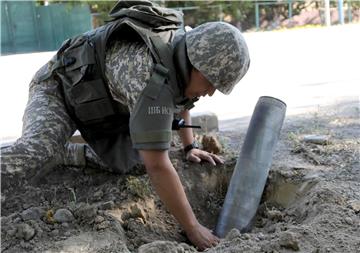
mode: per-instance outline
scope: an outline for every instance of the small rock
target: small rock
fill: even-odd
[[[346,217],[348,218],[345,218],[345,222],[349,225],[353,225],[353,221],[350,217]]]
[[[71,236],[71,232],[70,231],[66,231],[64,234],[64,236],[68,237]]]
[[[136,204],[132,206],[131,207],[131,217],[134,218],[139,218],[143,219],[144,222],[146,219],[146,214],[142,208],[141,208]]]
[[[18,225],[17,228],[16,234],[15,236],[20,239],[25,239],[23,240],[27,241],[31,240],[34,236],[35,235],[35,231],[32,227],[25,223]]]
[[[125,212],[121,215],[121,219],[124,221],[133,218],[133,219],[140,218],[144,223],[146,220],[146,215],[145,211],[136,204],[130,207],[130,211],[126,212]]]
[[[298,251],[299,249],[299,245],[298,236],[296,233],[290,232],[288,232],[288,231],[281,234],[280,233],[279,245],[285,248],[295,250],[293,251]]]
[[[203,150],[204,150],[211,153],[218,154],[222,152],[222,146],[215,135],[204,135],[202,138],[202,142]]]
[[[228,233],[225,238],[228,241],[230,241],[236,238],[238,238],[242,235],[241,234],[239,230],[234,228],[235,229],[231,229]]]
[[[119,193],[119,189],[116,187],[112,187],[109,191],[109,193],[118,194]]]
[[[11,218],[7,217],[1,217],[1,226],[3,227],[9,223],[11,222]]]
[[[105,219],[104,217],[100,216],[96,216],[94,222],[98,224],[99,223],[103,222]]]
[[[192,247],[183,243],[180,244],[175,242],[167,241],[155,241],[150,243],[141,245],[138,250],[138,253],[154,253],[165,252],[169,253],[176,252],[187,252],[189,253],[194,252],[198,252]]]
[[[131,213],[131,212],[126,211],[122,213],[121,217],[122,221],[127,222],[125,221],[129,219],[132,218]]]
[[[81,204],[76,210],[75,212],[75,216],[80,218],[81,219],[90,219],[95,217],[97,212],[97,207],[92,205],[85,204]]]
[[[316,144],[321,145],[326,145],[330,143],[330,136],[326,135],[305,135],[303,138],[303,140],[304,142]]]
[[[356,212],[354,213],[359,213],[360,211],[360,201],[356,200],[352,200],[354,201],[350,201],[349,204],[350,208],[354,210]]]
[[[244,233],[246,234],[243,234],[243,238],[246,240],[248,240],[252,237],[247,233]]]
[[[37,228],[36,231],[37,236],[41,237],[44,232],[43,231],[41,228]]]
[[[13,236],[16,234],[17,230],[17,228],[15,227],[11,227],[11,228],[7,230],[7,232],[8,236],[12,237]]]
[[[14,219],[13,222],[14,223],[18,223],[22,222],[21,218],[19,217],[18,217]]]
[[[98,201],[99,200],[101,200],[104,195],[103,191],[101,190],[96,191],[93,195],[94,199]]]
[[[284,217],[283,218],[283,213],[281,211],[277,210],[267,210],[266,213],[267,217],[272,220],[277,221],[282,221]]]
[[[68,228],[69,227],[69,223],[65,222],[64,221],[61,225],[63,226],[61,227]]]
[[[29,203],[25,203],[22,205],[23,209],[29,209],[31,206],[31,204]]]
[[[138,218],[135,219],[138,223],[145,224],[145,222],[143,218],[138,217]]]
[[[101,210],[106,210],[113,209],[115,205],[114,201],[106,201],[108,202],[103,202],[98,205],[98,208]]]
[[[73,215],[69,210],[65,209],[58,209],[55,213],[53,217],[55,221],[56,222],[60,223],[67,222],[74,220],[74,216]]]
[[[22,241],[21,240],[20,245],[23,249],[30,249],[31,247],[30,243]]]
[[[55,229],[51,231],[51,235],[54,236],[60,235],[59,234],[59,230],[57,229]]]
[[[50,226],[44,226],[43,229],[44,231],[48,232],[52,231],[51,230]]]
[[[257,236],[258,239],[260,240],[264,240],[265,238],[264,234],[260,232]]]
[[[102,230],[110,227],[110,222],[108,221],[104,221],[104,222],[98,224],[94,227],[98,230]]]

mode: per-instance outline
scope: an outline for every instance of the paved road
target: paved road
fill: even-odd
[[[245,36],[247,40],[251,57],[251,66],[249,72],[228,97],[216,92],[212,98],[202,98],[192,112],[210,111],[215,112],[222,121],[251,115],[253,109],[258,97],[265,95],[280,98],[288,104],[288,115],[304,112],[315,108],[344,100],[359,100],[360,90],[360,24],[336,26],[328,28],[322,28],[302,29],[272,32],[246,33]],[[44,53],[26,54],[0,57],[0,106],[1,112],[0,137],[5,141],[18,137],[21,132],[21,119],[26,104],[28,84],[34,72],[49,59],[54,53],[48,52]],[[224,128],[232,126],[222,124]]]
[[[254,106],[259,96],[267,95],[282,99],[287,103],[289,114],[299,113],[315,106],[330,103],[348,96],[359,97],[360,93],[360,71],[359,67],[360,61],[360,25],[349,25],[324,28],[304,29],[276,32],[251,33],[246,35],[252,61],[248,74],[244,78],[229,97],[215,92],[214,99],[204,101],[201,105],[197,106],[196,111],[209,110],[219,114],[220,119],[229,119],[251,114]]]

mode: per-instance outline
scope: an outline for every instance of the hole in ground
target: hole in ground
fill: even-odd
[[[174,218],[169,214],[156,196],[152,195],[152,197],[142,200],[133,201],[123,205],[125,209],[112,211],[112,215],[122,222],[121,223],[125,230],[128,242],[128,246],[130,250],[134,250],[144,244],[157,240],[171,240],[181,242],[188,242],[184,233]],[[192,164],[186,168],[182,169],[178,172],[187,194],[189,200],[197,217],[202,224],[207,227],[215,230],[217,220],[223,204],[227,189],[236,161],[233,161],[221,167],[215,167],[208,165],[200,165]],[[284,217],[283,212],[295,201],[299,201],[316,183],[315,181],[306,179],[298,174],[294,176],[287,177],[280,173],[280,169],[273,168],[270,172],[268,179],[253,227],[253,232],[266,232],[270,226],[277,222],[283,221]]]

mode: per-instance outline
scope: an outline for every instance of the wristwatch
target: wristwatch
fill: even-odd
[[[198,145],[197,141],[194,140],[192,143],[184,147],[185,156],[190,150],[195,149],[199,149],[199,145]]]

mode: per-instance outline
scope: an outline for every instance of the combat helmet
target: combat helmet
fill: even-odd
[[[186,45],[188,58],[193,66],[202,73],[213,86],[221,92],[225,94],[230,94],[236,83],[238,83],[246,73],[249,67],[250,61],[248,49],[245,41],[240,31],[235,27],[224,22],[207,22],[187,32],[186,33]]]

